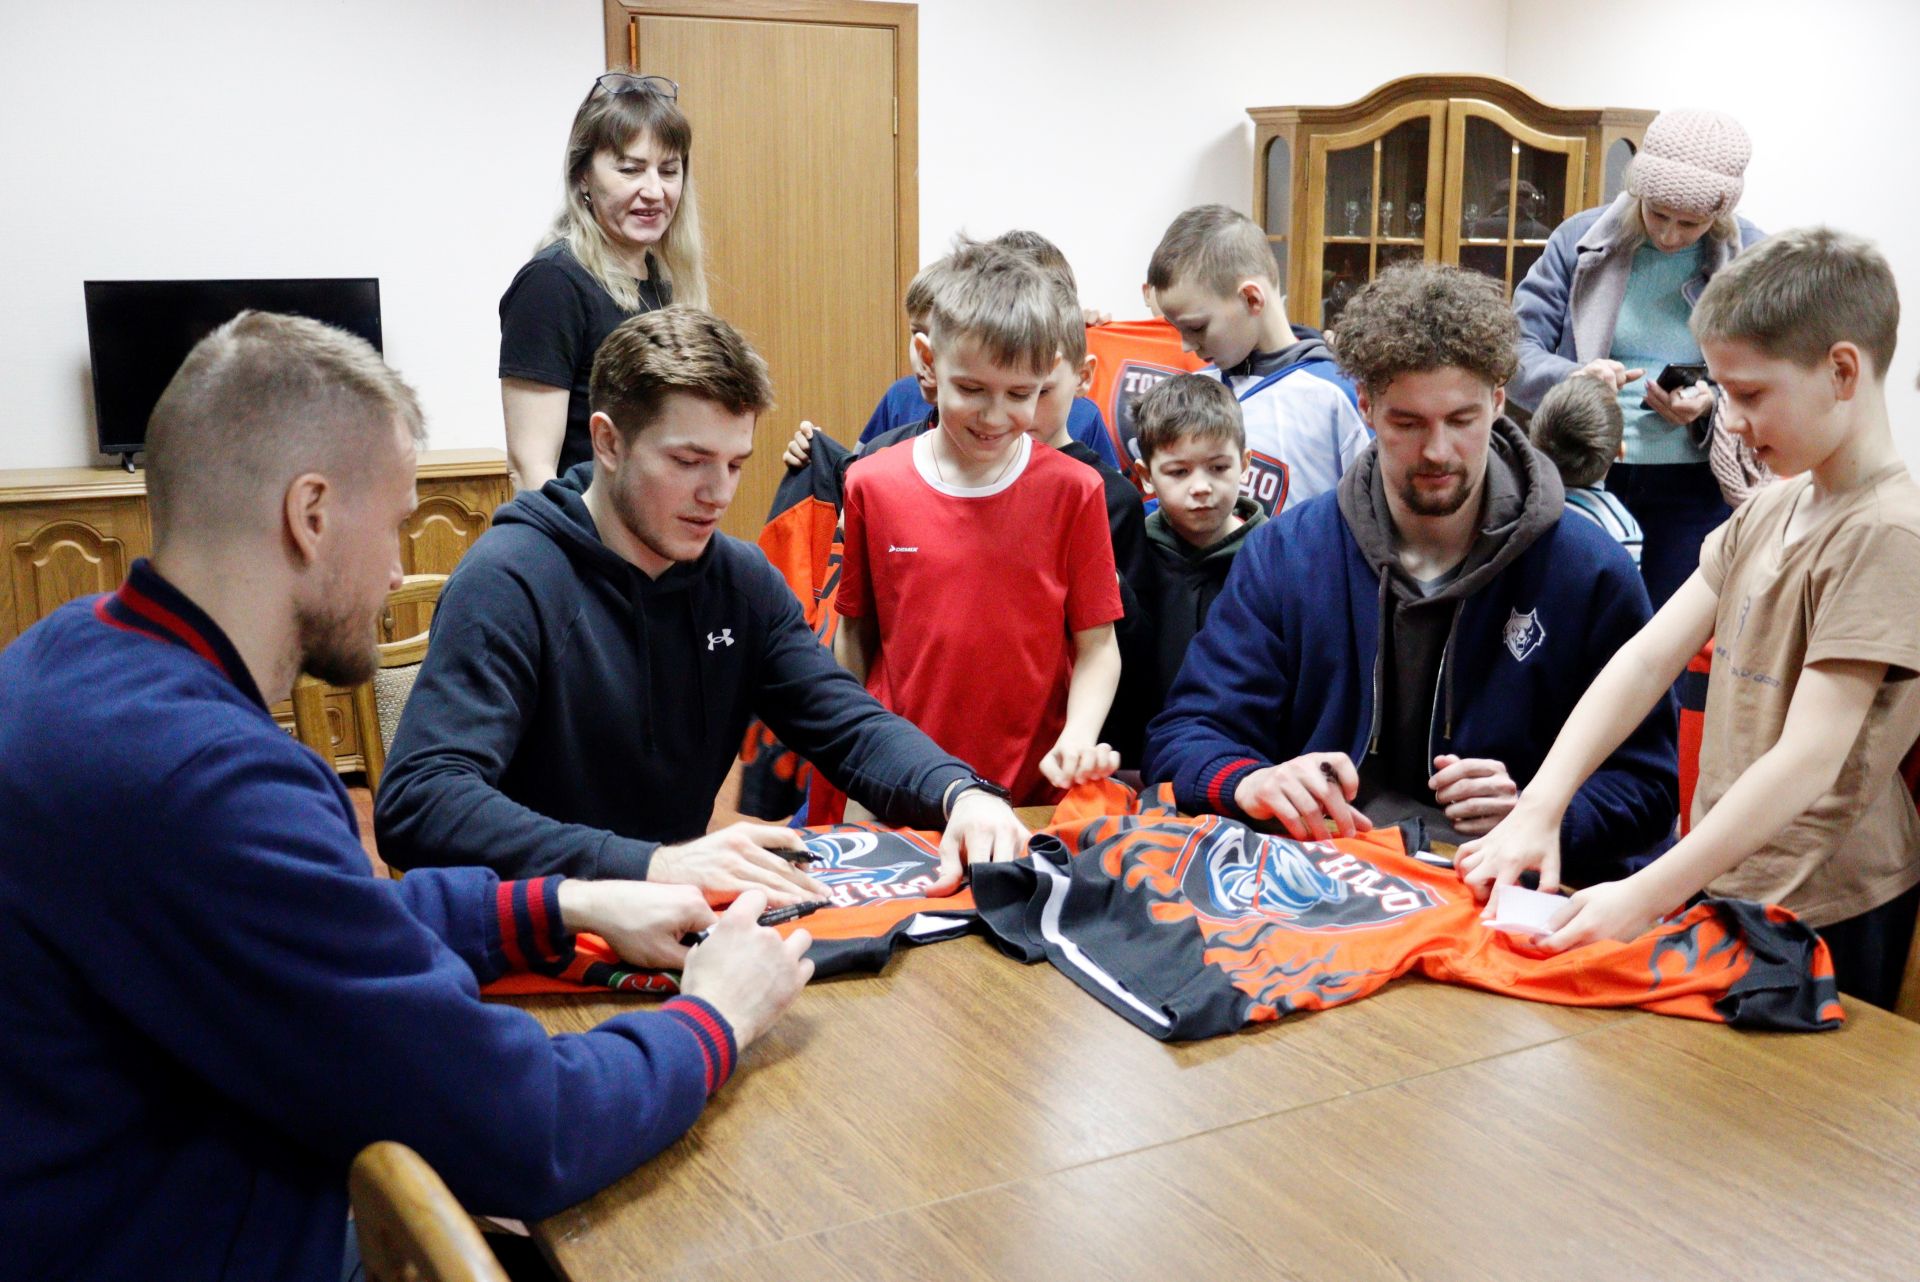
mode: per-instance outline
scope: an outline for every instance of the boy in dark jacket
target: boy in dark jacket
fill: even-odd
[[[1511,810],[1583,689],[1651,613],[1645,589],[1627,553],[1588,520],[1566,516],[1559,477],[1501,411],[1503,385],[1515,370],[1516,325],[1496,286],[1468,271],[1425,264],[1391,269],[1356,295],[1343,314],[1338,345],[1376,439],[1332,492],[1288,512],[1250,536],[1149,735],[1146,777],[1173,781],[1182,808],[1277,821],[1301,839],[1417,816],[1443,842],[1483,834]],[[1670,833],[1677,808],[1676,717],[1672,699],[1660,700],[1569,802],[1561,833],[1570,876],[1587,882],[1614,875]]]
[[[1268,519],[1257,501],[1240,490],[1250,465],[1239,404],[1224,383],[1202,375],[1181,374],[1159,383],[1137,401],[1134,416],[1143,472],[1159,505],[1146,521],[1152,598],[1155,602],[1157,706],[1162,706],[1192,642],[1226,581],[1228,571],[1247,537]]]

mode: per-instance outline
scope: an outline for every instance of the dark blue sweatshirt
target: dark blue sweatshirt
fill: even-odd
[[[652,578],[601,543],[583,500],[591,463],[510,502],[456,568],[434,613],[429,651],[406,705],[375,805],[381,856],[401,868],[479,864],[513,876],[645,877],[655,846],[701,836],[751,720],[758,716],[786,744],[883,819],[899,826],[940,828],[947,786],[973,772],[908,723],[888,712],[817,641],[788,585],[757,547],[717,533],[701,557]]]
[[[680,998],[660,1012],[622,1015],[583,1035],[551,1039],[526,1012],[478,1000],[478,985],[523,962],[556,956],[565,943],[551,881],[504,883],[484,869],[437,870],[395,882],[371,875],[346,792],[331,769],[275,725],[231,643],[196,606],[140,561],[119,593],[66,605],[0,654],[0,1120],[0,1278],[337,1279],[341,1268],[348,1164],[369,1141],[394,1138],[416,1148],[474,1212],[543,1218],[619,1178],[685,1132],[734,1063],[732,1034],[708,1004]]]
[[[1370,556],[1344,514],[1341,493],[1328,492],[1284,513],[1248,536],[1149,736],[1144,774],[1150,782],[1172,781],[1182,810],[1244,817],[1232,801],[1239,782],[1256,770],[1312,751],[1341,751],[1360,766],[1395,727],[1383,725],[1382,653],[1392,575],[1379,553]],[[1531,501],[1520,521],[1481,534],[1494,551],[1474,554],[1446,615],[1435,683],[1421,699],[1419,752],[1497,759],[1522,789],[1531,780],[1574,705],[1607,661],[1650,617],[1646,591],[1629,556],[1592,522],[1566,516],[1555,484],[1546,516]],[[1643,854],[1671,832],[1677,809],[1676,712],[1664,699],[1576,793],[1561,830],[1566,875],[1586,882],[1624,874],[1623,860]],[[1495,426],[1494,453],[1510,456],[1526,476],[1541,468],[1520,431],[1503,420]],[[1376,462],[1370,450],[1351,474],[1352,488],[1365,488]],[[1361,530],[1370,544],[1384,538],[1377,529]]]

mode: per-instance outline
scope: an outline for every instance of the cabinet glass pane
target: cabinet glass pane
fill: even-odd
[[[1465,268],[1482,273],[1506,284],[1506,247],[1502,245],[1463,245],[1461,249],[1460,265]]]
[[[1329,151],[1327,155],[1325,199],[1325,234],[1330,237],[1369,235],[1373,155],[1373,145],[1369,143],[1358,147]]]
[[[1466,119],[1462,201],[1462,233],[1471,240],[1544,240],[1563,215],[1567,195],[1568,167],[1566,154],[1537,148],[1515,139],[1492,121],[1475,115]]]
[[[1266,156],[1266,170],[1265,231],[1269,237],[1284,237],[1290,229],[1291,211],[1291,169],[1290,148],[1285,138],[1276,137],[1268,144]]]
[[[1512,204],[1514,238],[1518,240],[1545,240],[1565,215],[1568,189],[1568,156],[1564,153],[1540,149],[1524,143],[1517,143],[1517,197],[1511,201],[1500,199],[1502,205]]]
[[[1425,200],[1428,183],[1427,168],[1431,123],[1425,116],[1396,125],[1381,141],[1381,190],[1377,236],[1384,238],[1407,238],[1421,235],[1415,224],[1423,225]]]
[[[1605,159],[1603,201],[1609,203],[1623,191],[1625,170],[1635,153],[1633,145],[1627,139],[1617,139],[1608,149]]]
[[[1323,248],[1320,327],[1324,329],[1334,327],[1342,311],[1355,292],[1370,279],[1370,248],[1367,244],[1331,243]]]
[[[1539,245],[1522,245],[1515,248],[1513,263],[1513,278],[1509,286],[1515,286],[1527,276],[1544,252],[1544,247]]]

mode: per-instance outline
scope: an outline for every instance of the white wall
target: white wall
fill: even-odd
[[[388,358],[421,389],[436,446],[499,445],[496,300],[554,208],[559,150],[571,112],[603,59],[598,0],[329,0],[323,4],[181,0],[133,7],[48,3],[0,4],[0,243],[9,247],[0,315],[0,468],[94,462],[82,279],[180,276],[375,275],[381,277]],[[1668,0],[1359,0],[1313,6],[1251,0],[922,0],[920,6],[921,254],[936,257],[957,229],[987,235],[1021,224],[1056,238],[1076,267],[1088,303],[1133,316],[1147,256],[1172,214],[1201,200],[1251,205],[1250,105],[1346,101],[1395,76],[1425,69],[1506,73],[1552,101],[1657,106],[1685,101],[1718,105],[1742,117],[1758,140],[1745,208],[1768,228],[1826,217],[1880,238],[1913,298],[1920,285],[1920,177],[1896,157],[1895,125],[1920,119],[1919,10],[1901,0],[1829,0],[1817,29],[1783,0],[1694,0],[1683,27],[1716,43],[1687,44]],[[1920,398],[1911,394],[1920,341],[1918,319],[1908,323],[1895,375],[1910,457],[1920,457]]]
[[[604,62],[599,0],[329,0],[325,3],[196,0],[128,6],[7,1],[0,9],[0,236],[8,261],[0,303],[0,467],[61,466],[95,461],[82,281],[89,278],[375,275],[381,279],[386,355],[421,391],[436,446],[500,445],[497,299],[558,204],[560,154],[570,116]]]
[[[496,300],[554,208],[565,125],[603,57],[598,0],[330,0],[322,5],[203,0],[121,7],[10,1],[0,8],[0,241],[10,248],[0,315],[0,468],[94,462],[82,279],[374,274],[381,278],[387,356],[421,391],[435,446],[499,445]],[[920,18],[922,251],[935,257],[958,228],[985,234],[1024,224],[1057,238],[1077,266],[1089,301],[1131,316],[1149,251],[1174,212],[1205,199],[1249,206],[1253,177],[1247,105],[1344,100],[1414,69],[1498,71],[1505,50],[1505,0],[1460,0],[1441,21],[1424,0],[1373,0],[1313,7],[1244,0],[1198,5],[1155,0],[926,0]]]
[[[1122,316],[1144,316],[1139,291],[1149,258],[1171,218],[1190,205],[1218,201],[1251,213],[1254,156],[1247,107],[1349,102],[1395,76],[1429,71],[1502,72],[1507,0],[1356,0],[1311,4],[1253,0],[1075,0],[920,0],[921,237],[923,261],[939,256],[956,230],[986,236],[1020,225],[1054,238],[1075,268],[1084,302]]]
[[[1723,110],[1739,118],[1755,141],[1741,212],[1767,230],[1823,222],[1873,238],[1889,259],[1906,300],[1903,323],[1888,386],[1895,433],[1910,467],[1920,471],[1920,394],[1914,387],[1920,364],[1920,173],[1911,160],[1920,113],[1920,5],[1908,0],[1830,0],[1817,6],[1793,0],[1608,0],[1603,11],[1588,0],[1512,0],[1506,73],[1551,103],[1647,107],[1700,106]]]

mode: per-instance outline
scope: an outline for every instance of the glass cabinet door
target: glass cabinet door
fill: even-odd
[[[1439,257],[1440,237],[1434,211],[1442,166],[1444,104],[1412,103],[1347,134],[1312,136],[1310,190],[1323,193],[1309,213],[1308,260],[1319,268],[1307,273],[1310,296],[1289,300],[1290,318],[1323,328],[1332,328],[1350,296],[1382,270],[1396,261]]]
[[[1562,220],[1584,208],[1585,141],[1581,138],[1551,135],[1530,128],[1495,106],[1480,101],[1460,100],[1450,103],[1445,257],[1501,281],[1508,296],[1542,254],[1549,235]]]

